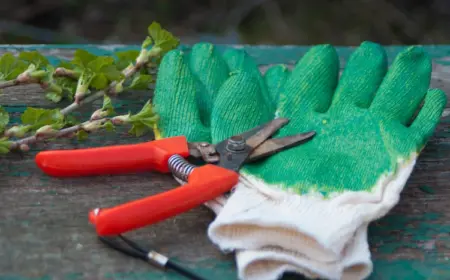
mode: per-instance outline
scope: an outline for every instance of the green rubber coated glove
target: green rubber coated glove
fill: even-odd
[[[160,121],[155,131],[159,138],[186,134],[189,141],[210,141],[214,143],[278,116],[291,118],[291,122],[281,131],[280,136],[316,130],[317,134],[313,140],[299,147],[282,152],[262,162],[244,167],[240,181],[230,199],[220,197],[212,208],[218,216],[209,229],[209,238],[225,251],[236,250],[239,278],[244,279],[275,279],[286,271],[297,271],[307,276],[334,279],[362,279],[370,273],[371,265],[366,236],[368,223],[386,213],[397,203],[399,194],[413,167],[417,156],[434,130],[446,101],[445,95],[436,89],[427,92],[431,69],[430,61],[420,48],[406,49],[395,61],[388,73],[385,55],[380,46],[365,42],[352,56],[338,82],[338,57],[331,46],[315,46],[298,63],[292,73],[284,66],[271,67],[262,78],[252,59],[242,51],[231,50],[220,56],[210,44],[196,44],[191,52],[172,51],[165,56],[160,67],[153,103],[160,116]],[[410,126],[409,121],[423,99],[426,103]]]
[[[266,104],[273,101],[265,87],[264,80],[261,76],[254,61],[250,59],[245,59],[249,56],[244,51],[229,49],[222,54],[217,51],[214,45],[207,43],[198,43],[188,52],[177,50],[170,51],[162,59],[158,73],[154,96],[152,103],[160,119],[154,130],[157,139],[183,135],[191,142],[203,141],[212,142],[211,133],[211,115],[216,97],[220,91],[228,92],[230,88],[239,88],[239,93],[231,97],[244,102],[264,96],[265,99],[258,103],[264,107],[264,111],[260,112],[254,111],[252,116],[244,121],[240,126],[245,126],[251,124],[256,125],[263,116],[267,121],[274,116],[266,113]],[[233,117],[236,112],[234,107],[225,108],[220,102],[227,106],[228,100],[220,101],[216,106],[228,112],[229,117]],[[255,92],[255,87],[265,88],[264,94],[259,93],[253,97],[249,93]],[[215,144],[222,140],[216,138]],[[275,105],[270,109],[274,112]]]
[[[216,97],[211,114],[211,135],[213,142],[247,130],[276,116],[290,118],[290,123],[279,132],[279,137],[314,130],[317,134],[312,140],[302,145],[279,153],[242,169],[240,181],[208,229],[209,238],[224,251],[236,251],[240,278],[246,279],[275,279],[287,271],[296,271],[308,277],[318,277],[328,279],[363,279],[371,273],[372,267],[367,241],[367,227],[370,222],[383,216],[398,202],[400,193],[412,171],[418,156],[435,129],[446,103],[446,95],[438,89],[428,90],[431,76],[431,60],[420,47],[409,47],[399,54],[388,69],[384,49],[375,43],[364,42],[351,56],[340,78],[338,55],[333,47],[326,45],[313,46],[298,62],[292,72],[281,66],[272,68],[265,74],[263,85],[258,82],[262,79],[246,78],[247,73],[243,72],[236,76],[242,77],[238,85],[234,84],[220,91]]]

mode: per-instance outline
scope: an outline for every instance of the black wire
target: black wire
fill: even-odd
[[[133,257],[147,261],[149,260],[148,255],[149,250],[144,249],[139,245],[135,242],[121,235],[117,236],[125,243],[133,249],[124,247],[117,242],[105,237],[97,236],[102,242],[111,247],[129,256]],[[172,269],[182,275],[190,279],[195,280],[205,280],[207,279],[200,276],[178,264],[169,259],[164,266],[166,268]]]
[[[131,247],[140,252],[145,254],[147,257],[149,250],[145,250],[139,245],[131,240],[127,238],[122,235],[118,235],[119,237],[120,238]]]
[[[115,249],[123,253],[132,257],[138,258],[143,260],[147,260],[147,255],[141,252],[138,252],[131,250],[128,248],[123,247],[116,242],[108,238],[99,236],[99,238],[102,242]]]

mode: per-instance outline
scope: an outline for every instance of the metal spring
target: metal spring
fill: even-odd
[[[169,169],[175,177],[176,177],[184,181],[187,181],[188,177],[192,172],[196,166],[188,162],[181,156],[177,154],[175,154],[170,157],[168,161],[168,165]]]

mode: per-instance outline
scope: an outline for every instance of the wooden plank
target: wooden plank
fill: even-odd
[[[118,176],[105,176],[61,180],[45,176],[34,166],[33,157],[37,151],[42,149],[73,148],[138,142],[150,140],[149,135],[140,139],[128,137],[123,131],[119,136],[109,133],[101,133],[82,143],[71,140],[61,140],[47,145],[41,144],[33,148],[30,153],[22,156],[12,155],[0,157],[0,279],[183,279],[172,273],[163,273],[142,262],[131,259],[106,248],[96,239],[93,229],[87,222],[87,210],[101,205],[111,206],[172,188],[176,185],[170,176],[152,173]],[[369,235],[375,266],[371,279],[450,279],[450,269],[446,264],[450,255],[450,212],[446,206],[450,196],[449,169],[450,158],[449,115],[448,110],[422,155],[403,193],[401,201],[389,215],[371,225]],[[208,224],[214,217],[210,211],[202,207],[154,226],[136,231],[132,236],[149,246],[181,261],[210,279],[236,279],[232,255],[223,255],[209,242],[205,234]],[[5,90],[0,97],[0,103],[16,116],[25,109],[24,105],[55,107],[45,99],[41,90],[33,85]],[[235,46],[246,50],[255,57],[263,73],[271,64],[286,63],[291,66],[308,49],[304,47],[261,47]],[[60,58],[70,58],[74,48],[81,47],[98,54],[107,54],[112,51],[138,47],[136,46],[2,46],[0,52],[35,49],[45,52],[54,61]],[[447,62],[450,57],[450,47],[431,47],[427,48],[434,61],[432,86],[440,88],[450,93],[450,69]],[[117,110],[123,112],[138,110],[145,99],[151,96],[149,92],[133,92],[123,95]],[[353,48],[338,48],[344,66]],[[100,106],[100,101],[79,110],[82,116],[88,117],[93,108]],[[402,48],[392,47],[387,49],[390,61]],[[435,192],[427,194],[425,186]]]

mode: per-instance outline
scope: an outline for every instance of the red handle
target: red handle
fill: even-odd
[[[209,201],[230,190],[237,184],[239,176],[238,173],[218,166],[208,164],[203,166],[195,168],[188,178],[188,183],[173,190],[145,198],[134,201],[108,209],[100,209],[92,210],[89,214],[89,221],[96,226],[97,235],[116,235],[162,221],[168,218],[187,211],[200,205],[205,202]]]
[[[68,177],[98,175],[131,173],[145,171],[150,171],[169,172],[167,160],[174,154],[179,154],[180,156],[187,157],[189,153],[186,137],[182,136],[178,136],[149,142],[129,145],[121,145],[92,148],[73,150],[57,150],[40,152],[36,156],[35,160],[37,164],[46,174],[57,177]]]

